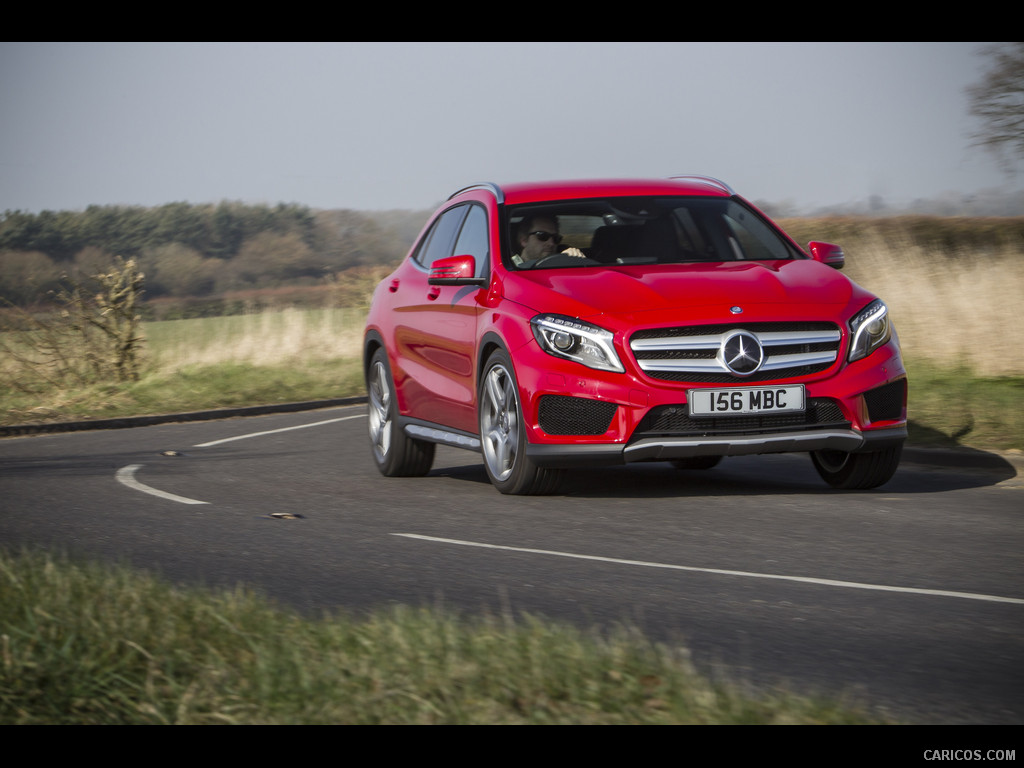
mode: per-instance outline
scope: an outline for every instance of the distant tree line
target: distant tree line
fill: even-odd
[[[10,210],[0,215],[0,297],[17,305],[41,300],[61,284],[62,276],[90,275],[107,268],[114,258],[133,259],[145,275],[146,297],[202,297],[231,291],[322,283],[353,267],[395,263],[404,255],[426,217],[427,213],[405,212],[363,213],[349,210],[315,211],[305,206],[280,204],[273,206],[224,202],[217,204],[172,203],[153,208],[129,206],[91,206],[82,211],[46,211],[36,214]]]

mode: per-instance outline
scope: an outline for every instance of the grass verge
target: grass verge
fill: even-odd
[[[360,364],[354,358],[334,361],[315,361],[301,367],[280,365],[258,365],[246,362],[227,362],[220,364],[191,364],[177,370],[148,373],[137,382],[115,385],[94,385],[69,389],[52,388],[42,393],[22,393],[0,384],[0,401],[4,410],[0,414],[0,425],[16,425],[151,415],[339,398],[365,394]]]
[[[910,360],[907,364],[910,387],[909,393],[910,443],[921,446],[950,447],[961,445],[990,450],[1024,450],[1024,378],[1016,376],[979,376],[963,365],[946,367],[933,362]]]
[[[626,627],[605,636],[523,616],[462,619],[433,610],[398,608],[359,618],[336,614],[313,621],[277,606],[250,590],[216,591],[177,588],[148,573],[30,552],[10,553],[0,549],[0,724],[865,724],[879,721],[850,706],[793,695],[784,691],[754,692],[699,676],[682,649],[650,642]]]

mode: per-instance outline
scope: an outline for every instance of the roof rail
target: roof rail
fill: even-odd
[[[680,176],[671,176],[670,179],[677,180],[687,180],[703,182],[711,184],[719,188],[730,195],[735,195],[736,193],[728,184],[718,179],[709,176],[699,175],[682,175]]]
[[[485,189],[491,191],[495,196],[499,204],[504,203],[504,197],[503,192],[500,187],[496,184],[488,182],[483,182],[468,186],[458,190],[449,196],[449,200],[464,192],[476,189]]]

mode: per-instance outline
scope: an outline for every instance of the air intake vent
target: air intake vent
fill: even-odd
[[[902,418],[906,392],[906,379],[902,379],[865,392],[864,397],[868,410],[869,418],[872,422],[886,420],[897,420]]]
[[[547,395],[540,398],[538,420],[543,431],[551,435],[600,435],[606,433],[618,407],[613,403],[567,396]]]

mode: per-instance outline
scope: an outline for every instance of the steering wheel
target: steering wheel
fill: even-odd
[[[560,258],[565,261],[564,266],[568,266],[587,265],[597,263],[586,257],[571,256],[563,252],[555,252],[530,263],[529,269],[536,269],[547,263],[552,262]]]

